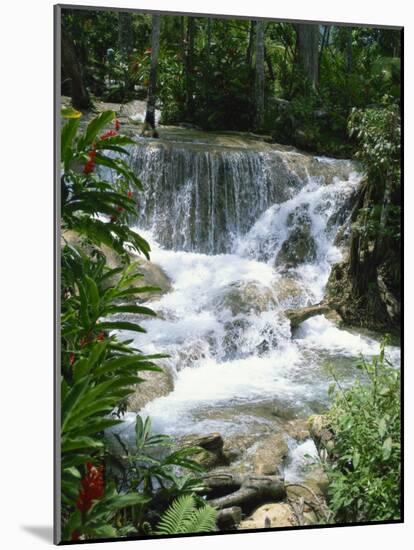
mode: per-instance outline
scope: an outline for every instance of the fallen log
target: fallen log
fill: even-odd
[[[223,472],[209,475],[203,477],[203,481],[209,492],[208,496],[210,504],[220,510],[220,509],[238,506],[242,508],[250,507],[261,502],[282,500],[286,495],[284,481],[281,477],[273,475],[265,476],[258,476],[247,474],[235,474]],[[214,498],[217,494],[222,495]]]
[[[320,304],[310,306],[296,309],[288,309],[284,312],[290,321],[291,327],[292,329],[297,327],[301,323],[314,316],[331,313],[332,309],[328,306]]]

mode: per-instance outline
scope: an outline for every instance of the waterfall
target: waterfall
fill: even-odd
[[[218,431],[228,438],[249,434],[258,437],[275,429],[274,408],[289,418],[303,418],[326,407],[332,377],[326,365],[333,362],[344,387],[353,382],[356,375],[355,360],[361,352],[368,358],[379,351],[378,339],[340,328],[322,314],[306,321],[293,333],[284,310],[316,303],[322,299],[332,264],[342,259],[341,245],[349,233],[350,214],[361,178],[357,165],[349,161],[316,157],[248,138],[224,137],[216,134],[192,136],[192,140],[176,137],[156,141],[140,140],[131,152],[131,161],[146,190],[134,225],[152,243],[151,259],[163,269],[172,282],[172,290],[149,304],[160,316],[141,321],[148,334],[128,334],[142,351],[169,353],[162,365],[174,376],[174,389],[170,394],[153,400],[139,414],[151,416],[155,430],[174,435]],[[307,444],[297,448],[291,461],[293,471],[309,448]],[[399,348],[388,347],[389,358],[397,365],[399,358]],[[126,415],[125,431],[135,417]]]
[[[132,152],[132,162],[136,173],[144,184],[145,192],[140,208],[138,223],[141,228],[150,229],[158,243],[166,248],[212,254],[231,252],[237,239],[247,233],[260,216],[271,206],[290,199],[312,178],[322,184],[332,179],[335,169],[329,164],[308,155],[300,155],[296,152],[286,151],[264,144],[255,144],[256,148],[222,146],[209,143],[154,141],[140,140]],[[349,169],[347,161],[338,161],[337,171]]]

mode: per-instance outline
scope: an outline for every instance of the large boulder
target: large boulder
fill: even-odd
[[[156,298],[165,293],[171,291],[171,281],[161,267],[137,254],[130,253],[130,258],[132,262],[136,262],[136,272],[141,273],[145,276],[134,283],[134,286],[140,287],[145,286],[152,286],[157,287],[161,290],[155,292],[139,294],[139,301],[145,301]],[[119,255],[111,248],[102,243],[99,248],[105,256],[109,268],[115,268],[121,266],[121,261]],[[61,233],[61,245],[63,246],[67,243],[73,246],[78,246],[81,242],[80,236],[74,231],[68,230]],[[108,282],[113,284],[118,276]],[[138,299],[134,297],[134,300]]]
[[[138,412],[147,404],[155,399],[169,394],[174,388],[173,378],[166,366],[162,372],[146,371],[141,374],[145,381],[137,385],[133,394],[128,397],[127,406],[127,411]]]
[[[215,300],[216,305],[222,309],[228,309],[234,317],[240,314],[259,313],[266,311],[276,304],[275,296],[272,288],[261,284],[255,281],[247,281],[234,283],[225,288],[221,294]]]
[[[300,264],[307,262],[311,262],[316,259],[317,251],[317,246],[311,232],[310,224],[297,225],[291,232],[288,238],[284,241],[276,258],[275,265],[280,266],[296,267]]]
[[[283,471],[283,464],[288,454],[288,447],[285,438],[282,434],[273,434],[262,439],[255,445],[252,460],[252,464],[254,472],[259,475],[273,475]]]
[[[224,442],[221,435],[215,432],[201,436],[197,435],[191,435],[183,437],[179,442],[179,447],[200,447],[200,452],[192,458],[207,470],[220,466],[227,465],[229,460],[223,451]]]

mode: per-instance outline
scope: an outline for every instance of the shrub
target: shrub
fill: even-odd
[[[335,445],[332,451],[332,460],[328,465],[328,474],[330,479],[329,496],[329,505],[336,522],[351,522],[393,520],[400,519],[401,463],[400,428],[400,372],[389,363],[385,356],[383,343],[379,356],[374,357],[370,363],[361,358],[358,366],[363,373],[365,380],[359,380],[349,389],[345,390],[332,388],[334,395],[334,402],[328,414],[328,419],[334,434]]]

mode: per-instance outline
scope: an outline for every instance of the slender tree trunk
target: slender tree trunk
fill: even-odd
[[[252,67],[253,52],[256,22],[251,20],[250,24],[249,33],[249,38],[247,50],[246,55],[246,63],[248,67]]]
[[[70,79],[71,85],[71,95],[73,108],[74,107],[82,110],[87,109],[91,106],[91,101],[83,79],[82,71],[76,55],[75,48],[72,39],[69,35],[64,27],[62,25],[62,45],[61,50],[62,64],[62,68],[66,76]]]
[[[152,15],[151,56],[151,61],[148,94],[147,107],[145,120],[142,132],[143,135],[152,135],[152,137],[159,137],[155,129],[155,111],[156,95],[157,73],[160,34],[160,15]]]
[[[318,25],[308,24],[297,24],[295,26],[297,34],[297,38],[299,57],[299,61],[303,69],[305,75],[308,79],[315,90],[318,84],[319,70],[319,40],[320,34]]]
[[[188,17],[187,34],[186,68],[186,112],[188,119],[192,121],[194,118],[195,111],[194,98],[194,80],[193,76],[194,56],[195,30],[196,32],[195,17]]]
[[[320,78],[320,74],[323,52],[326,44],[329,37],[329,30],[328,32],[329,27],[325,24],[324,29],[321,44],[319,53],[318,68],[318,81]]]
[[[211,50],[212,28],[212,19],[208,17],[207,22],[207,37],[205,54],[206,64],[207,70],[209,75],[211,68]],[[204,93],[205,101],[207,108],[210,104],[210,100],[211,96],[210,91],[210,82],[208,77],[204,76]]]
[[[264,120],[264,21],[257,21],[256,26],[256,49],[255,72],[255,128],[258,129],[262,128]]]

